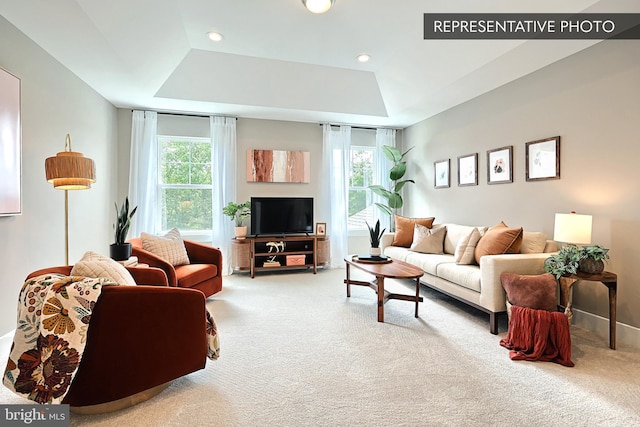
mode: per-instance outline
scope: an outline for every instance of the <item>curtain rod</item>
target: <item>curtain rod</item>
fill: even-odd
[[[403,130],[401,129],[396,128],[378,127],[379,128],[373,127],[358,126],[354,125],[342,124],[326,123],[327,124],[337,127],[346,125],[351,127],[352,129],[371,130],[375,131],[378,129],[384,129]],[[323,126],[324,124],[319,122],[319,126]]]
[[[207,115],[192,113],[167,112],[157,111],[157,114],[164,115],[180,116],[191,117],[208,118],[212,115]],[[222,117],[230,117],[232,116],[228,116],[212,114],[213,116]],[[237,116],[232,118],[234,118],[238,120]]]

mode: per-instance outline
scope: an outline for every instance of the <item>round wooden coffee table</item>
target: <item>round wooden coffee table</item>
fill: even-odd
[[[373,263],[369,262],[359,262],[355,256],[349,256],[343,260],[346,262],[346,278],[344,282],[346,285],[347,297],[350,297],[350,285],[367,286],[371,288],[376,292],[378,299],[378,322],[384,322],[384,304],[391,299],[397,299],[415,302],[415,317],[418,317],[418,304],[424,300],[419,294],[420,284],[419,278],[424,275],[424,271],[420,268],[408,263],[398,260],[394,260],[390,262]],[[391,293],[384,290],[384,278],[405,279],[415,279],[416,287],[416,296],[410,295]],[[375,280],[368,282],[360,281],[350,279],[350,267],[354,267],[360,270],[375,276]]]

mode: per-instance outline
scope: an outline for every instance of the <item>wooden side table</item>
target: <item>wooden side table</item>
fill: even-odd
[[[615,350],[616,346],[616,314],[617,292],[617,275],[611,272],[603,271],[602,273],[596,274],[591,274],[580,272],[567,276],[563,276],[559,278],[560,288],[560,305],[565,307],[565,312],[570,322],[573,315],[572,307],[573,287],[575,283],[582,280],[589,281],[599,282],[603,284],[608,288],[609,294],[609,322],[610,348]]]

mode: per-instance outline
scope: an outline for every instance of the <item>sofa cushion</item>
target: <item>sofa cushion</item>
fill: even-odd
[[[384,248],[384,254],[392,259],[404,261],[423,269],[427,274],[436,275],[437,266],[443,263],[456,263],[452,255],[445,254],[441,255],[435,254],[428,254],[428,255],[412,251],[407,248],[392,246]]]
[[[218,270],[216,264],[186,264],[175,267],[176,277],[180,287],[185,287],[189,288],[209,279],[215,278],[218,274]]]
[[[473,228],[470,233],[466,236],[460,239],[456,247],[454,255],[455,257],[456,263],[466,265],[475,264],[475,249],[479,240],[480,240],[481,236],[480,232],[477,228]]]
[[[535,309],[551,311],[557,311],[557,297],[556,293],[557,283],[555,277],[551,274],[547,273],[538,275],[522,275],[511,273],[502,273],[500,279],[503,286],[506,292],[508,301],[513,305]]]
[[[120,285],[128,285],[135,286],[136,283],[129,271],[122,265],[116,261],[110,258],[94,252],[89,251],[85,253],[81,260],[74,265],[70,273],[73,276],[82,276],[92,278],[106,277]]]
[[[170,263],[174,266],[189,264],[189,260],[183,240],[179,232],[175,227],[163,236],[156,236],[143,232],[141,233],[141,237],[143,248],[148,251]]]
[[[409,250],[417,252],[431,254],[443,254],[443,243],[446,232],[446,227],[428,228],[416,223],[414,226],[414,231],[413,240]]]
[[[503,222],[491,228],[482,236],[477,245],[475,251],[475,259],[478,264],[481,257],[487,255],[492,255],[512,253],[519,253],[522,242],[523,228],[510,228]]]
[[[537,253],[543,253],[547,242],[547,239],[545,234],[541,232],[530,232],[524,231],[523,233],[522,244],[520,249],[520,253],[526,254]]]
[[[444,279],[471,290],[478,292],[480,293],[481,271],[478,265],[459,265],[455,263],[442,263],[437,266],[437,276]]]
[[[410,247],[413,240],[414,226],[416,223],[424,226],[428,228],[431,228],[435,218],[434,217],[422,218],[408,218],[397,215],[395,215],[395,234],[392,246]]]
[[[487,227],[476,227],[464,225],[444,223],[447,228],[447,233],[445,237],[444,246],[444,252],[448,254],[455,254],[455,250],[459,241],[473,231],[474,228],[477,228],[480,232],[481,235],[483,235],[487,229]],[[438,227],[438,224],[434,225]]]

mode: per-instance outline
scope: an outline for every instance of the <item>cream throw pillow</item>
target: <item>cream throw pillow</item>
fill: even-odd
[[[89,251],[85,253],[81,260],[76,263],[73,267],[70,274],[73,276],[82,276],[92,278],[106,277],[112,281],[122,285],[136,286],[136,282],[126,268],[115,260],[97,253]]]
[[[456,247],[454,256],[457,264],[461,264],[466,265],[475,264],[475,249],[479,240],[482,236],[478,228],[473,228],[473,230],[466,236],[460,239]]]
[[[141,234],[141,238],[144,249],[150,252],[175,266],[177,266],[190,263],[183,240],[179,232],[175,227],[163,236],[156,236],[143,232]]]
[[[410,247],[410,250],[417,252],[432,254],[443,254],[444,239],[446,232],[446,227],[441,227],[434,229],[428,228],[422,225],[415,223],[414,228],[413,241]]]
[[[541,232],[528,232],[524,231],[523,234],[522,244],[520,249],[520,253],[524,254],[539,253],[543,253],[546,246],[546,235]]]

